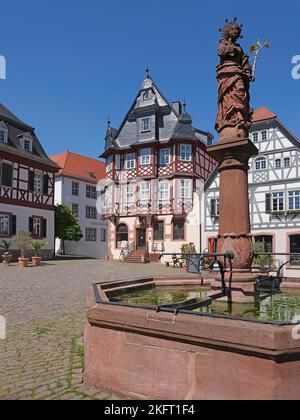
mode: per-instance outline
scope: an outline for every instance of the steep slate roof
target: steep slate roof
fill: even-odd
[[[262,106],[254,112],[252,119],[253,123],[277,118],[277,116],[266,108]]]
[[[59,170],[57,166],[54,162],[50,160],[37,137],[35,133],[35,129],[22,121],[18,118],[11,112],[2,104],[0,102],[0,123],[4,122],[8,130],[8,144],[0,143],[0,150],[9,153],[50,166],[57,170]],[[28,134],[32,137],[33,143],[33,148],[32,152],[28,152],[24,150],[21,143],[20,138],[23,134]]]
[[[173,139],[184,139],[196,141],[200,141],[206,145],[208,140],[212,138],[212,135],[204,131],[198,130],[192,127],[192,120],[189,114],[185,112],[180,115],[175,107],[168,100],[149,75],[144,81],[134,101],[121,124],[118,130],[111,128],[108,129],[105,140],[105,153],[101,156],[105,158],[110,150],[117,149],[127,149],[142,144],[161,143],[165,143]],[[139,130],[134,126],[139,118],[156,115],[157,113],[164,118],[163,125],[159,125],[157,133],[159,138],[153,135],[148,138],[142,134],[138,135]],[[147,91],[149,94],[149,99],[143,101],[143,96]]]
[[[95,159],[84,156],[70,152],[66,152],[51,157],[52,160],[61,168],[57,175],[58,176],[62,175],[67,177],[79,179],[85,181],[89,183],[96,183],[100,180],[106,178],[106,164]]]

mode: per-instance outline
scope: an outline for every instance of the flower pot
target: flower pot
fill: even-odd
[[[3,261],[3,265],[5,265],[9,266],[11,261],[12,256],[11,255],[10,253],[4,253],[6,254],[2,255]]]
[[[20,258],[18,259],[19,263],[19,266],[22,268],[26,268],[28,266],[29,260],[28,258]]]
[[[40,266],[41,264],[42,258],[40,257],[32,257],[32,260],[33,266]]]

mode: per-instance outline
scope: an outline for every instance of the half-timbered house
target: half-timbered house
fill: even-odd
[[[152,260],[156,260],[163,250],[167,253],[180,252],[182,244],[193,243],[200,252],[201,233],[200,224],[200,192],[216,165],[215,161],[208,155],[206,150],[212,139],[211,134],[193,127],[192,119],[180,102],[170,103],[148,74],[119,129],[109,127],[106,137],[106,149],[103,155],[107,162],[106,169],[108,184],[106,191],[105,213],[109,223],[109,257],[119,259],[121,251],[125,248],[133,258],[138,258],[145,249],[149,251]]]
[[[5,240],[9,241],[17,232],[22,231],[30,232],[33,238],[41,239],[49,244],[40,253],[45,258],[52,257],[54,250],[54,175],[58,169],[57,165],[49,159],[37,137],[34,129],[20,120],[0,103],[0,243]],[[19,253],[16,249],[12,251],[15,256]]]
[[[273,253],[300,253],[300,142],[276,116],[276,115],[262,107],[254,113],[251,138],[259,150],[259,155],[250,160],[249,181],[250,209],[252,232],[255,242],[261,243],[260,250]],[[219,203],[219,177],[216,170],[205,184],[205,198],[203,202],[203,213],[205,217],[203,224],[203,246],[213,252],[216,248],[216,240],[218,229]],[[284,271],[287,277],[300,277],[300,261],[294,258]],[[290,257],[276,257],[276,266],[287,261]],[[234,191],[232,191],[232,198],[234,201]]]

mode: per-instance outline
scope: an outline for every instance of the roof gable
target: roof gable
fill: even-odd
[[[252,120],[253,123],[277,118],[277,116],[266,108],[262,106],[256,110],[253,115]]]

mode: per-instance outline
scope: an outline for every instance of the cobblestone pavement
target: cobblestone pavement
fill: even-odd
[[[164,267],[159,264],[144,265],[134,264],[124,264],[99,260],[68,260],[50,261],[41,267],[31,267],[22,270],[16,265],[5,267],[0,264],[0,314],[7,319],[7,340],[0,340],[0,399],[19,399],[23,400],[42,399],[66,400],[117,399],[117,396],[106,395],[98,390],[89,388],[82,383],[83,361],[83,347],[82,342],[85,317],[85,288],[90,283],[110,280],[129,279],[142,276],[155,275],[174,275],[174,269]],[[176,269],[176,275],[181,274],[180,270]]]

